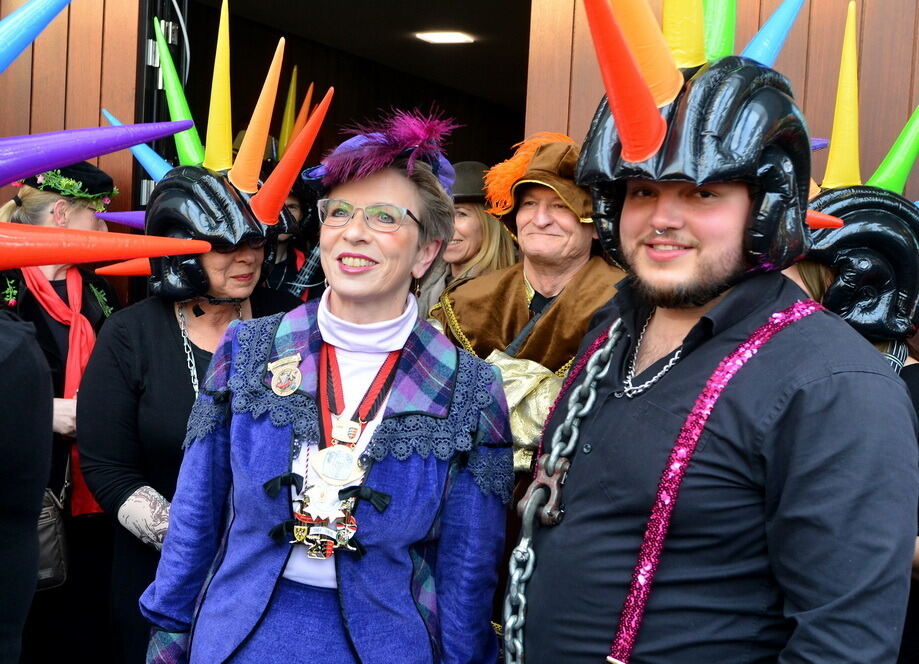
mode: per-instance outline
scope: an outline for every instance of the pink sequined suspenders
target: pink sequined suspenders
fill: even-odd
[[[635,644],[669,527],[672,513],[676,504],[681,484],[697,444],[715,405],[728,383],[744,365],[772,336],[792,323],[822,309],[821,305],[812,300],[798,302],[782,311],[771,315],[769,321],[752,333],[750,337],[720,362],[708,380],[683,425],[662,474],[632,577],[630,587],[622,608],[616,634],[607,661],[613,664],[628,664]]]

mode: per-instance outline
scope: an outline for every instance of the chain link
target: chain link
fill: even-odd
[[[184,302],[177,303],[177,316],[185,354],[186,356],[186,363],[189,373],[196,400],[199,393],[199,384],[196,363],[187,330],[187,320],[184,311]],[[237,319],[242,319],[242,304],[236,301],[235,306],[235,311]]]
[[[184,303],[177,304],[177,313],[184,351],[186,356],[186,362],[189,372],[193,389],[197,400],[199,388],[196,364],[187,331],[187,322],[184,311]]]
[[[546,526],[554,524],[546,519],[544,509],[549,501],[550,486],[541,482],[530,488],[522,505],[520,538],[510,557],[508,588],[504,603],[504,637],[505,661],[509,664],[524,664],[524,627],[526,619],[526,596],[527,584],[535,568],[536,554],[532,546],[537,514],[541,514],[541,522]],[[567,401],[568,411],[564,420],[555,430],[550,441],[550,453],[539,460],[549,478],[558,469],[563,472],[559,462],[569,457],[577,445],[581,420],[589,413],[597,398],[596,385],[609,371],[613,351],[621,336],[621,322],[618,318],[610,327],[607,341],[587,362],[584,381],[570,393]]]

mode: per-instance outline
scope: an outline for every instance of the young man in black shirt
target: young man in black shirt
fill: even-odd
[[[916,420],[906,389],[879,354],[842,321],[827,312],[778,271],[801,259],[809,243],[805,220],[810,163],[808,134],[785,77],[751,60],[732,56],[702,67],[663,112],[668,127],[661,149],[631,162],[621,158],[629,127],[600,104],[579,165],[579,182],[592,186],[595,222],[608,255],[627,268],[628,276],[611,302],[598,313],[544,434],[544,450],[571,460],[570,470],[545,456],[532,490],[532,508],[547,500],[546,484],[561,484],[561,523],[536,526],[531,550],[524,539],[515,551],[506,610],[506,644],[511,661],[519,661],[521,639],[528,664],[616,662],[638,664],[895,661],[902,626],[914,543],[917,470]],[[536,562],[526,587],[526,629],[518,630],[523,570]]]

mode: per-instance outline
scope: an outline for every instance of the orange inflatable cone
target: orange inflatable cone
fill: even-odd
[[[286,153],[261,188],[250,200],[250,207],[258,220],[269,225],[277,224],[279,215],[292,188],[314,143],[333,97],[334,89],[330,87],[325,96],[307,122],[303,129],[290,144]]]
[[[291,142],[305,126],[308,117],[313,94],[314,84],[311,82],[306,93],[304,100],[301,106],[291,132]]]
[[[608,0],[585,0],[584,4],[611,111],[622,146],[622,158],[629,162],[642,162],[653,156],[663,143],[667,128],[666,123],[662,116],[615,19]]]
[[[151,266],[149,258],[144,257],[142,258],[137,258],[101,267],[95,269],[95,274],[106,276],[150,276],[152,272]]]
[[[64,229],[47,226],[37,226],[0,222],[0,270],[21,267],[121,260],[132,258],[206,253],[211,247],[210,243],[204,241],[96,231]]]
[[[231,183],[239,190],[249,194],[257,192],[259,176],[265,151],[265,146],[269,135],[270,123],[280,77],[285,41],[281,37],[243,140],[232,167],[227,175]]]
[[[806,212],[806,222],[809,228],[814,229],[829,229],[842,228],[845,222],[840,218],[821,212],[808,209]]]
[[[624,37],[647,86],[650,90],[657,107],[665,106],[674,100],[683,86],[684,78],[674,62],[674,58],[651,8],[645,0],[612,0],[613,15]]]

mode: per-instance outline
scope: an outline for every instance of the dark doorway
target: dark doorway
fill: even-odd
[[[447,152],[453,161],[476,159],[492,164],[509,157],[511,144],[523,139],[530,7],[530,0],[469,0],[459,3],[417,0],[329,2],[298,0],[230,0],[230,33],[234,132],[246,126],[279,38],[286,37],[284,64],[271,132],[277,137],[292,67],[298,65],[298,106],[310,81],[316,84],[316,102],[330,84],[337,92],[320,138],[308,161],[316,164],[323,153],[340,141],[340,127],[376,117],[378,110],[392,107],[429,109],[433,103],[464,126],[454,133]],[[219,9],[217,0],[187,0],[185,15],[191,58],[185,90],[202,141],[205,136]],[[430,45],[415,38],[413,33],[427,30],[459,30],[475,36],[475,43],[456,45]],[[144,120],[165,119],[165,103],[151,104]],[[177,33],[176,64],[181,72],[183,37]],[[171,146],[161,146],[168,153]]]

